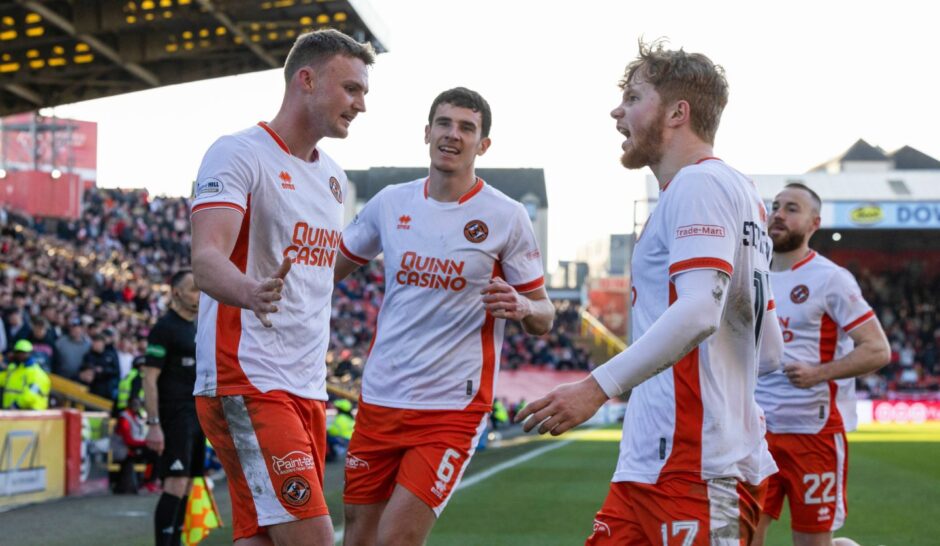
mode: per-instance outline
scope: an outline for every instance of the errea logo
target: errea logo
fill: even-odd
[[[365,461],[351,454],[347,454],[345,462],[345,466],[347,469],[354,470],[361,469],[370,470],[370,465]]]
[[[410,223],[412,219],[409,215],[403,215],[398,218],[398,224],[397,228],[400,230],[409,230],[411,226]]]
[[[292,179],[290,174],[285,171],[281,171],[278,176],[282,182],[281,186],[283,189],[294,190],[296,189],[292,183]]]
[[[595,519],[593,523],[592,537],[595,534],[599,536],[604,535],[609,537],[612,536],[611,531],[609,525],[599,520]]]

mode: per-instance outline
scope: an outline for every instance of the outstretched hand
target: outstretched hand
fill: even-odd
[[[285,279],[287,274],[291,268],[291,262],[289,258],[285,257],[278,269],[272,276],[259,283],[251,293],[250,308],[265,328],[269,328],[273,325],[267,315],[278,311],[278,307],[274,302],[281,300],[281,293],[285,283]]]
[[[554,436],[560,435],[591,418],[608,398],[595,379],[590,375],[581,381],[559,385],[546,395],[525,406],[515,418],[515,422],[524,422],[524,429],[527,433],[538,425],[539,435],[549,432]]]

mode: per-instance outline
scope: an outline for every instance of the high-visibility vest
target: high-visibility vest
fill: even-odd
[[[351,439],[355,425],[355,421],[353,417],[345,412],[339,412],[328,428],[326,433],[330,436],[343,438],[347,440]]]
[[[134,381],[141,376],[137,368],[132,368],[129,372],[118,384],[118,394],[116,402],[116,409],[119,410],[126,408],[131,397]],[[141,381],[141,386],[135,395],[139,400],[143,401],[144,395],[144,390]]]
[[[493,416],[496,421],[500,423],[505,423],[509,421],[508,412],[503,403],[498,400],[494,402],[493,412]]]
[[[41,367],[36,360],[31,358],[25,364],[10,363],[6,371],[0,373],[0,387],[4,390],[0,408],[5,409],[42,410],[48,409],[51,380],[46,372]]]

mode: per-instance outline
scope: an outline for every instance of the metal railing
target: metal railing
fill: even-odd
[[[594,348],[598,349],[603,356],[605,361],[626,349],[626,343],[612,332],[605,326],[599,320],[586,310],[582,309],[580,313],[581,323],[581,333],[582,339],[590,340]]]

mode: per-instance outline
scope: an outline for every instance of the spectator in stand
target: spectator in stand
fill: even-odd
[[[48,373],[52,371],[52,365],[54,361],[55,342],[55,338],[50,329],[48,323],[44,318],[37,316],[32,319],[33,326],[31,335],[28,339],[32,343],[33,349],[33,355],[41,367]]]
[[[81,381],[89,386],[89,392],[110,400],[115,400],[120,371],[117,358],[112,351],[107,350],[104,336],[96,334],[91,337],[91,349],[84,357],[79,375]]]
[[[110,327],[105,327],[100,331],[105,343],[105,352],[110,353],[118,364],[118,380],[123,376],[119,353],[116,346],[118,340],[116,330]],[[115,323],[111,320],[99,318],[96,325],[110,324]]]
[[[120,378],[123,379],[131,372],[135,357],[143,352],[137,352],[136,341],[130,337],[123,337],[117,341],[116,348],[116,354],[119,362]]]
[[[21,308],[13,306],[8,308],[5,313],[6,339],[9,347],[15,345],[18,340],[30,338],[32,333],[30,328],[24,319],[24,313]]]
[[[62,337],[57,341],[55,346],[57,359],[54,363],[53,373],[69,379],[76,380],[81,369],[85,356],[91,348],[91,341],[85,334],[84,327],[81,319],[76,317],[70,321],[67,335]]]

